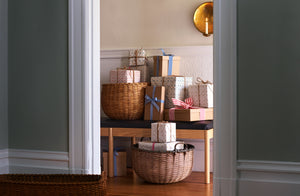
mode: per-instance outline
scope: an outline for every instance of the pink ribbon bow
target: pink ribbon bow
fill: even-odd
[[[193,108],[192,105],[193,107],[193,102],[192,98],[187,98],[183,101],[173,98],[172,97],[172,101],[175,106],[176,109],[189,109]]]

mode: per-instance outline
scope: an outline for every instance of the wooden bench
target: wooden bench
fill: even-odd
[[[109,162],[109,166],[108,177],[114,177],[113,150],[113,137],[131,137],[132,141],[132,145],[136,143],[136,137],[151,137],[151,121],[135,120],[113,120],[105,118],[101,118],[101,136],[108,136],[109,140],[109,154],[108,158]],[[197,122],[176,122],[176,137],[183,139],[204,139],[205,145],[205,157],[204,161],[205,165],[205,183],[210,183],[210,141],[213,137],[213,121],[199,121]]]

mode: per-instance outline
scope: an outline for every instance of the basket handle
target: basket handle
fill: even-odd
[[[184,146],[184,150],[186,146],[187,145],[183,142],[178,142],[180,143],[176,143],[174,147],[174,154],[176,151],[176,146],[179,144],[183,144]]]

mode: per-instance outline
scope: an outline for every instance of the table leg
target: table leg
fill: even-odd
[[[136,137],[131,137],[131,142],[132,144],[136,144]]]
[[[209,136],[207,132],[205,132],[205,140],[204,138],[205,142],[205,183],[210,183],[210,140]]]
[[[112,128],[109,128],[109,150],[108,163],[109,161],[108,170],[109,170],[108,175],[109,177],[113,177],[114,175],[114,171],[113,156],[113,132]]]

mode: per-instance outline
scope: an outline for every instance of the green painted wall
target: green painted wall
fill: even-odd
[[[7,0],[0,0],[0,149],[4,149],[8,148],[8,105],[7,107],[8,99],[8,80],[7,73],[8,75],[7,54],[7,13]]]
[[[258,0],[238,0],[238,60],[237,71],[238,86],[237,90],[238,106],[238,159],[261,160],[288,161],[300,161],[300,156],[299,152],[300,146],[300,66],[300,27],[299,23],[300,15],[300,1]]]
[[[9,148],[42,150],[57,151],[68,151],[68,0],[9,0],[8,7],[8,67],[9,76],[8,80],[9,118]]]

